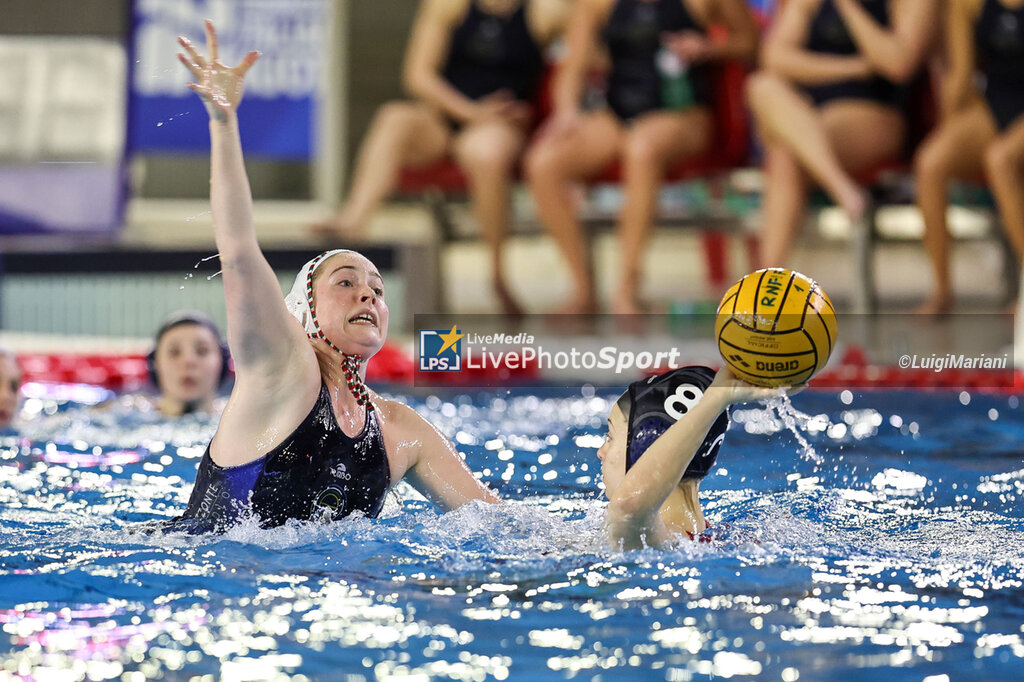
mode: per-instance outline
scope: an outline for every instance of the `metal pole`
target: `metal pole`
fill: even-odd
[[[326,26],[324,67],[321,71],[320,96],[317,109],[315,157],[314,200],[331,210],[340,204],[347,154],[347,140],[348,106],[345,95],[348,91],[348,29],[350,12],[349,0],[325,0],[325,22]]]

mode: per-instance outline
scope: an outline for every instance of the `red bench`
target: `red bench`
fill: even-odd
[[[709,152],[704,156],[677,164],[668,172],[665,183],[676,183],[701,177],[710,177],[748,166],[750,139],[748,117],[745,105],[743,87],[747,71],[739,62],[726,62],[716,68],[716,87],[714,104],[715,138]],[[465,199],[467,185],[465,177],[452,159],[447,158],[425,167],[402,169],[399,182],[399,193],[422,196],[426,200],[443,243],[447,243],[462,238],[455,229],[448,205],[450,198]],[[726,233],[739,224],[737,220],[724,221],[721,215],[714,216],[698,215],[672,216],[664,215],[658,221],[659,225],[703,228],[702,240],[708,269],[708,281],[713,287],[722,288],[728,283]],[[588,185],[617,183],[622,179],[619,163],[613,163],[604,172],[589,181]],[[595,224],[614,224],[614,216],[588,216],[584,221]],[[747,241],[752,255],[756,243]]]

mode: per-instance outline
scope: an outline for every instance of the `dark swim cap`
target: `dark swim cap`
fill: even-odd
[[[667,429],[697,404],[715,376],[715,371],[703,366],[688,366],[632,383],[616,402],[626,419],[628,428],[626,467],[627,471]],[[728,408],[715,420],[684,473],[683,478],[704,478],[713,467],[729,424]]]
[[[230,351],[219,329],[214,321],[202,312],[190,310],[173,312],[161,325],[155,335],[153,349],[146,357],[150,380],[155,386],[159,386],[159,382],[156,369],[156,351],[163,336],[172,329],[182,325],[195,325],[203,327],[212,332],[217,341],[222,361],[219,378],[219,384],[223,385],[230,371]]]

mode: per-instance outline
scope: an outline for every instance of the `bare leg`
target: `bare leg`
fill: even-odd
[[[747,80],[747,97],[766,144],[777,144],[790,150],[810,175],[821,185],[834,201],[854,219],[859,219],[867,208],[867,200],[862,190],[845,170],[833,148],[819,112],[793,85],[775,75],[763,71],[754,74]]]
[[[868,172],[883,162],[901,158],[906,126],[902,114],[894,108],[866,100],[839,100],[822,106],[820,117],[829,145],[844,172],[854,176]]]
[[[368,217],[394,189],[400,169],[405,166],[420,166],[436,161],[443,156],[449,143],[450,131],[438,114],[416,102],[388,102],[378,110],[360,148],[348,198],[340,210],[328,220],[313,226],[314,231],[320,233],[349,233],[364,229]]]
[[[1010,127],[996,138],[984,152],[984,164],[989,184],[995,196],[1006,233],[1019,259],[1024,260],[1024,118],[1018,118]]]
[[[1024,261],[1024,118],[1019,117],[984,151],[984,164],[990,187],[996,199],[1004,229],[1018,258],[1018,262]],[[1016,313],[1017,305],[1015,301],[1011,306],[1010,310]]]
[[[596,303],[593,276],[586,236],[575,211],[572,189],[575,182],[595,174],[612,161],[619,148],[622,132],[620,123],[608,111],[585,115],[575,130],[559,138],[543,138],[533,145],[527,153],[526,162],[527,179],[542,223],[552,236],[567,262],[572,280],[574,291],[569,303],[559,311],[567,313],[586,313],[596,311]]]
[[[613,299],[613,312],[621,314],[632,314],[643,312],[639,292],[642,281],[642,263],[654,218],[659,191],[667,168],[671,162],[701,154],[710,144],[712,128],[711,116],[706,109],[701,108],[681,113],[659,112],[647,114],[634,121],[627,131],[623,146],[623,167],[625,199],[619,227],[622,250],[622,272],[620,285]]]
[[[502,256],[504,243],[508,230],[509,208],[509,194],[514,168],[525,142],[525,132],[514,126],[496,121],[469,127],[457,137],[454,148],[456,158],[467,175],[474,214],[491,252],[492,284],[503,311],[510,315],[520,315],[524,312],[511,293],[506,282]]]
[[[925,229],[923,241],[931,260],[935,286],[935,292],[916,309],[915,313],[936,315],[949,311],[952,301],[949,267],[949,249],[950,239],[946,222],[948,184],[952,178],[976,175],[982,168],[982,151],[995,135],[992,119],[980,103],[944,122],[923,144],[915,159],[915,173],[917,185],[917,204],[924,220]]]
[[[790,253],[790,249],[803,217],[806,201],[808,180],[798,162],[789,150],[779,145],[770,144],[766,147],[764,204],[760,244],[759,267],[786,267]]]

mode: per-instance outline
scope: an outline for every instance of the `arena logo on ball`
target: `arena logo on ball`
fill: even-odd
[[[419,357],[418,369],[422,372],[458,372],[462,370],[462,340],[465,335],[453,324],[450,330],[440,329],[419,329]]]

